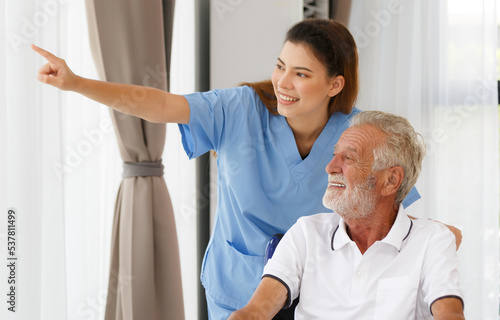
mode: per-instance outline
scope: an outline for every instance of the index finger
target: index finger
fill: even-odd
[[[56,56],[49,52],[33,44],[31,44],[31,48],[36,52],[46,59],[50,62],[54,62],[58,59]]]

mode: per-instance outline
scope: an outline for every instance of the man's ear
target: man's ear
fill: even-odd
[[[384,196],[388,196],[397,193],[399,188],[402,183],[404,176],[404,169],[399,166],[393,166],[395,167],[388,168],[384,174],[383,179],[384,183],[382,187],[381,194]]]

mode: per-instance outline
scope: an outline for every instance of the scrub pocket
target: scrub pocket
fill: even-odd
[[[227,261],[223,262],[226,264],[225,270],[225,274],[223,282],[223,288],[228,297],[231,297],[237,299],[236,309],[242,308],[250,299],[261,280],[264,262],[264,255],[250,255],[240,252],[232,243],[226,242],[225,246]]]
[[[393,319],[415,319],[416,313],[417,299],[419,283],[419,279],[414,277],[402,276],[403,277],[398,277],[382,279],[378,281],[377,290],[375,315],[374,319],[382,319],[386,320]]]

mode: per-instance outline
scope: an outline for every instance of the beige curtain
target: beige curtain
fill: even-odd
[[[167,127],[163,124],[153,124],[138,118],[111,111],[119,148],[124,164],[124,178],[119,189],[114,216],[110,272],[105,319],[184,319],[184,313],[178,245],[173,210],[164,179],[161,160]],[[92,51],[102,79],[113,82],[145,85],[167,90],[167,63],[170,53],[165,51],[165,41],[170,49],[171,34],[164,35],[163,9],[162,0],[87,0],[87,7]],[[165,30],[172,30],[173,0],[165,1],[165,17],[170,17]],[[136,90],[125,96],[117,97],[116,104],[126,99],[136,101],[144,98],[142,90]]]
[[[351,12],[352,0],[331,0],[330,5],[330,18],[334,19],[348,26],[350,13]]]

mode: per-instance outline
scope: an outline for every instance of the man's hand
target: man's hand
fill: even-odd
[[[284,305],[287,298],[288,292],[285,286],[277,280],[269,277],[264,277],[254,293],[251,299],[245,307],[232,313],[228,320],[270,320]]]

